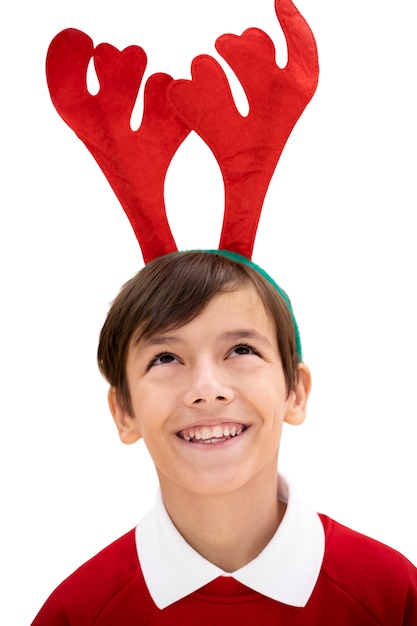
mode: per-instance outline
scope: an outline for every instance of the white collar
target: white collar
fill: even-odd
[[[138,555],[142,570],[149,592],[158,608],[162,609],[201,588],[220,576],[231,577],[260,594],[285,604],[297,607],[305,606],[313,590],[318,578],[324,555],[325,542],[324,529],[317,513],[298,501],[295,491],[280,474],[278,494],[279,498],[287,502],[286,512],[280,525],[270,542],[256,558],[231,574],[224,571],[205,559],[189,545],[174,526],[164,506],[160,491],[158,491],[155,508],[140,521],[136,529],[136,543]]]

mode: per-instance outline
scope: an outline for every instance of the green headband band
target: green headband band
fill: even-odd
[[[208,250],[189,250],[186,252],[205,252],[211,254],[216,254],[247,266],[253,269],[267,280],[278,292],[284,301],[290,313],[295,333],[296,349],[298,357],[302,362],[302,351],[300,335],[298,325],[295,318],[291,302],[287,294],[274,280],[267,272],[247,258],[237,253],[226,250],[221,250],[212,249]],[[181,252],[170,253],[173,254],[181,254]]]

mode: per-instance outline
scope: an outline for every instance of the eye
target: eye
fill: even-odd
[[[259,355],[259,353],[251,346],[247,344],[239,344],[232,349],[230,353],[230,356],[234,356],[255,355]]]
[[[149,364],[149,368],[153,366],[163,365],[168,364],[179,362],[177,357],[171,353],[167,352],[163,352],[158,354],[153,358]]]

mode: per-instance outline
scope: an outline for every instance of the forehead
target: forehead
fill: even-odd
[[[214,320],[218,319],[219,323],[227,323],[231,321],[247,320],[257,324],[268,325],[271,323],[271,317],[264,305],[260,296],[252,285],[248,285],[228,292],[215,295],[199,315],[195,319],[202,319],[208,316]]]
[[[175,337],[182,337],[193,336],[208,339],[212,338],[233,339],[249,339],[263,334],[271,343],[276,344],[276,332],[275,325],[270,314],[266,309],[258,293],[252,284],[232,291],[216,294],[202,310],[190,321],[176,326],[159,329],[149,336],[142,339],[139,328],[132,341],[132,347],[136,347],[158,343],[167,339],[175,341]]]

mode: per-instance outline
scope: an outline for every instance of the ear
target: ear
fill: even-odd
[[[288,403],[286,416],[284,421],[293,425],[298,425],[304,422],[306,414],[307,402],[311,387],[311,376],[310,371],[306,365],[301,362],[298,367],[299,379],[294,389],[290,393],[286,403]]]
[[[130,414],[125,407],[121,406],[117,396],[117,391],[115,387],[110,387],[108,394],[108,402],[110,410],[118,431],[120,439],[123,443],[128,444],[134,443],[142,437],[142,436],[135,417]]]

